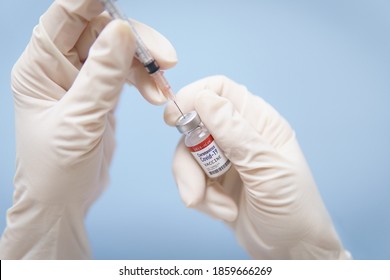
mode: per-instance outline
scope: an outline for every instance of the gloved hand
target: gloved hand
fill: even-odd
[[[103,6],[96,0],[60,0],[55,2],[41,18],[38,26],[34,29],[32,38],[26,49],[14,67],[12,75],[12,87],[14,94],[16,130],[16,165],[14,203],[7,216],[7,226],[0,243],[0,259],[82,259],[91,257],[90,249],[84,224],[85,213],[107,184],[109,176],[109,168],[115,145],[115,120],[113,115],[123,84],[127,80],[136,86],[146,100],[154,104],[160,104],[166,101],[140,63],[133,59],[136,44],[130,29],[126,23],[117,20],[110,22],[108,15],[102,14]],[[134,24],[162,68],[172,67],[176,62],[176,54],[170,43],[161,35],[152,29],[139,23]]]
[[[321,198],[293,131],[289,125],[272,107],[259,97],[253,95],[244,87],[224,77],[217,76],[204,79],[189,85],[181,90],[177,95],[177,102],[185,113],[195,109],[217,143],[234,165],[229,171],[217,179],[209,179],[184,145],[183,139],[179,142],[173,161],[173,172],[182,199],[187,207],[192,207],[224,221],[233,229],[240,243],[253,258],[264,259],[341,259],[350,258],[349,253],[344,250]],[[166,108],[164,116],[167,124],[174,125],[179,115],[178,110],[170,103]]]

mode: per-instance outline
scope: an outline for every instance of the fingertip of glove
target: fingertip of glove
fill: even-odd
[[[135,42],[135,39],[133,34],[129,25],[126,21],[119,19],[115,19],[108,23],[106,27],[100,35],[100,36],[104,36],[108,39],[112,40],[115,42],[119,42],[127,44]],[[134,47],[135,49],[135,45],[134,43]]]
[[[150,80],[151,81],[144,81],[142,85],[143,86],[138,86],[138,89],[141,93],[145,100],[149,102],[150,104],[158,106],[163,104],[167,102],[167,99],[163,94],[159,88],[155,85],[154,81]]]
[[[165,123],[170,126],[175,126],[175,124],[180,115],[180,112],[175,112],[178,110],[176,109],[175,111],[175,105],[172,103],[174,102],[169,102],[166,106],[166,107],[164,111],[164,115],[163,115]]]
[[[202,210],[207,213],[216,218],[222,220],[226,222],[231,222],[235,221],[238,215],[238,209],[236,204],[232,198],[225,191],[223,186],[217,181],[209,180],[207,186],[205,197],[203,205],[200,206],[200,210]]]
[[[176,106],[173,102],[169,102],[166,106],[163,116],[165,122],[168,126],[172,126],[172,127],[176,126],[177,120],[180,118],[181,114]],[[183,108],[180,108],[184,115],[185,114],[193,110],[183,110]]]
[[[194,101],[196,98],[197,94],[183,93],[185,92],[180,91],[176,96],[176,102],[179,107],[184,114],[194,110]],[[169,102],[166,107],[164,111],[164,120],[166,124],[171,126],[175,126],[176,122],[181,115],[181,113],[173,102]]]
[[[238,214],[238,210],[236,205],[234,204],[235,207],[233,208],[225,208],[225,213],[223,215],[223,220],[226,222],[230,222],[228,223],[234,222],[237,218]]]
[[[157,61],[162,69],[168,69],[173,67],[177,64],[178,60],[176,50],[168,39],[160,33],[151,27],[147,25],[137,21],[133,19],[129,19],[138,32],[145,44],[147,45],[149,50]]]

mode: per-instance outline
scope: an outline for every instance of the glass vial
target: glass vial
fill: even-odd
[[[230,160],[226,158],[222,151],[215,142],[213,137],[204,125],[196,111],[192,111],[185,114],[178,119],[176,123],[176,126],[179,131],[185,135],[184,143],[205,172],[210,178],[215,178],[224,174],[231,166]]]

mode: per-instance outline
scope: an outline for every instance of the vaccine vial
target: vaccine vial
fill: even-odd
[[[215,178],[220,176],[227,172],[231,166],[230,160],[226,158],[222,151],[216,143],[213,137],[204,125],[196,111],[192,111],[181,116],[176,122],[176,126],[179,131],[185,135],[184,142],[186,146],[203,169],[206,174],[211,178]]]

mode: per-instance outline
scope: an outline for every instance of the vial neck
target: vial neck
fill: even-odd
[[[186,135],[187,135],[192,133],[196,130],[201,128],[198,126],[194,128],[183,133]]]
[[[203,123],[200,123],[200,124],[192,129],[185,132],[183,133],[186,135],[193,133],[196,131],[203,130],[204,126]]]

